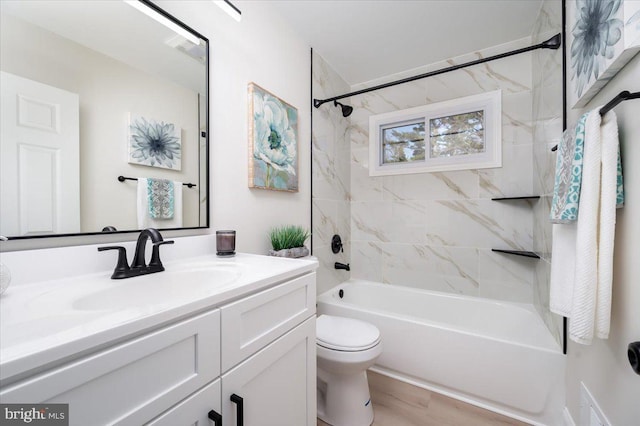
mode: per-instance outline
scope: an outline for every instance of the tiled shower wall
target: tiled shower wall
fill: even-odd
[[[550,150],[559,142],[563,131],[562,112],[563,105],[562,92],[562,49],[554,51],[534,51],[533,58],[533,133],[534,175],[533,188],[535,193],[543,196],[534,208],[534,251],[542,257],[536,264],[534,276],[534,304],[543,319],[558,341],[561,341],[562,318],[549,311],[549,285],[551,261],[551,225],[548,219],[553,190],[556,154]],[[560,32],[562,27],[562,3],[557,0],[548,0],[544,2],[533,32],[533,43],[539,43]]]
[[[334,269],[334,262],[349,263],[350,242],[350,144],[349,120],[343,117],[339,108],[334,107],[332,103],[328,103],[312,110],[313,127],[312,142],[312,252],[318,259],[320,263],[317,282],[317,292],[321,293],[350,278],[348,271]],[[314,53],[312,57],[312,90],[314,98],[323,99],[349,92],[350,87],[320,56]],[[344,245],[344,252],[334,254],[331,250],[331,239],[334,234],[340,234]]]
[[[352,277],[398,285],[520,302],[533,303],[533,282],[536,260],[491,252],[491,248],[533,250],[533,219],[534,203],[529,201],[492,201],[491,197],[528,195],[533,193],[532,84],[532,55],[526,53],[354,97],[351,103],[355,109],[351,117],[351,251]],[[368,173],[369,138],[369,116],[480,93],[502,89],[502,110],[503,168],[377,177],[370,177]],[[526,38],[410,71],[405,75],[390,76],[393,80],[531,45],[531,40]],[[376,81],[365,84],[370,86],[384,82]]]

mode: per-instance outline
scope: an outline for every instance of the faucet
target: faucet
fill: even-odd
[[[334,268],[339,270],[342,269],[348,271],[350,271],[350,265],[348,264],[344,264],[339,262],[335,262],[334,267]]]
[[[158,229],[153,228],[147,228],[140,232],[137,240],[134,257],[130,267],[127,262],[126,248],[122,246],[110,246],[98,247],[98,251],[114,250],[118,250],[118,257],[117,264],[111,277],[113,279],[122,279],[164,271],[165,270],[160,259],[159,250],[160,245],[171,244],[175,242],[171,240],[164,241]],[[153,246],[151,259],[149,265],[146,265],[145,258],[145,252],[147,239],[151,239]]]

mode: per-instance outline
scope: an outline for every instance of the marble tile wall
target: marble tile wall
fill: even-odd
[[[562,111],[563,106],[562,93],[562,49],[554,51],[537,51],[533,53],[532,69],[533,91],[533,191],[543,196],[534,208],[533,241],[534,251],[541,256],[534,273],[534,305],[558,342],[562,342],[562,318],[549,311],[549,281],[551,265],[551,225],[548,219],[553,191],[556,154],[550,150],[559,142],[563,132]],[[558,0],[544,1],[532,34],[533,43],[539,43],[560,32],[562,27],[562,3]]]
[[[350,220],[350,132],[348,119],[342,117],[339,109],[329,103],[317,108],[312,108],[313,129],[312,134],[312,254],[318,258],[320,265],[317,274],[317,290],[319,294],[350,278],[348,271],[334,269],[334,262],[349,263],[351,227]],[[314,98],[322,99],[349,92],[350,87],[315,51],[312,60],[312,90]],[[344,244],[344,252],[335,255],[331,250],[331,239],[334,234],[339,234]]]
[[[530,195],[533,191],[532,54],[523,54],[358,96],[352,99],[350,180],[351,186],[351,276],[385,283],[528,303],[533,303],[535,260],[494,253],[491,248],[532,250],[534,242],[533,229],[534,203],[527,201],[495,202],[490,197]],[[368,176],[369,116],[484,92],[502,89],[503,168],[376,177]],[[531,40],[527,38],[411,71],[412,75],[530,45]],[[388,80],[404,77],[397,74]],[[383,82],[369,82],[367,86]]]

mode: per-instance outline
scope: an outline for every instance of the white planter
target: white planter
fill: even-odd
[[[304,257],[309,255],[309,251],[305,245],[301,247],[297,247],[288,249],[277,250],[279,251],[273,250],[269,250],[269,255],[272,256],[280,257],[297,258]]]

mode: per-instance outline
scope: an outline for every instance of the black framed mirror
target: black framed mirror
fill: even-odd
[[[12,239],[20,239],[131,232],[150,227],[166,230],[209,228],[209,121],[209,40],[147,0],[121,1],[25,1],[3,0],[0,4],[1,127],[0,234]]]

